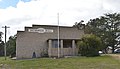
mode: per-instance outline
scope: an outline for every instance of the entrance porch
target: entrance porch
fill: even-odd
[[[69,56],[74,56],[78,54],[78,50],[76,46],[76,44],[78,40],[72,39],[60,39],[59,42],[59,55],[60,57]],[[49,39],[48,42],[48,56],[51,57],[57,57],[58,55],[58,40],[56,39]]]

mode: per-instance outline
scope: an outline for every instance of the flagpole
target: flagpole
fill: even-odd
[[[60,34],[59,29],[59,12],[58,15],[58,59],[60,57],[60,53],[59,44],[59,39],[60,37],[59,32]]]

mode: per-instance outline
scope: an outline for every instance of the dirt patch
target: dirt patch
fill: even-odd
[[[116,59],[119,59],[120,61],[120,54],[107,54],[109,55]]]

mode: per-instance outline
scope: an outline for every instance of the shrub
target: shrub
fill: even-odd
[[[91,35],[87,35],[82,38],[82,40],[77,43],[79,50],[78,52],[83,56],[89,56],[87,57],[91,56],[89,57],[95,56],[99,56],[99,50],[101,49],[102,45],[101,39],[98,37],[94,35],[90,34]]]

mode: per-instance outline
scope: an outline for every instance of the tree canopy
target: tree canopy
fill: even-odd
[[[115,46],[117,46],[118,42],[119,41],[115,39],[119,36],[120,36],[120,14],[118,13],[110,13],[112,14],[109,13],[107,14],[105,14],[105,15],[98,18],[93,19],[89,19],[91,20],[87,22],[89,23],[86,24],[85,33],[89,34],[93,34],[101,38],[103,43],[105,47],[105,48],[109,46],[113,47],[112,48],[112,52],[114,53]]]
[[[11,57],[14,57],[16,53],[16,35],[12,36],[10,36],[8,41],[7,42],[7,54],[8,56],[11,55]]]
[[[2,41],[2,37],[3,33],[1,31],[0,34],[0,56],[3,56],[4,54],[4,42]]]
[[[2,42],[2,34],[4,33],[0,32],[0,42]]]

